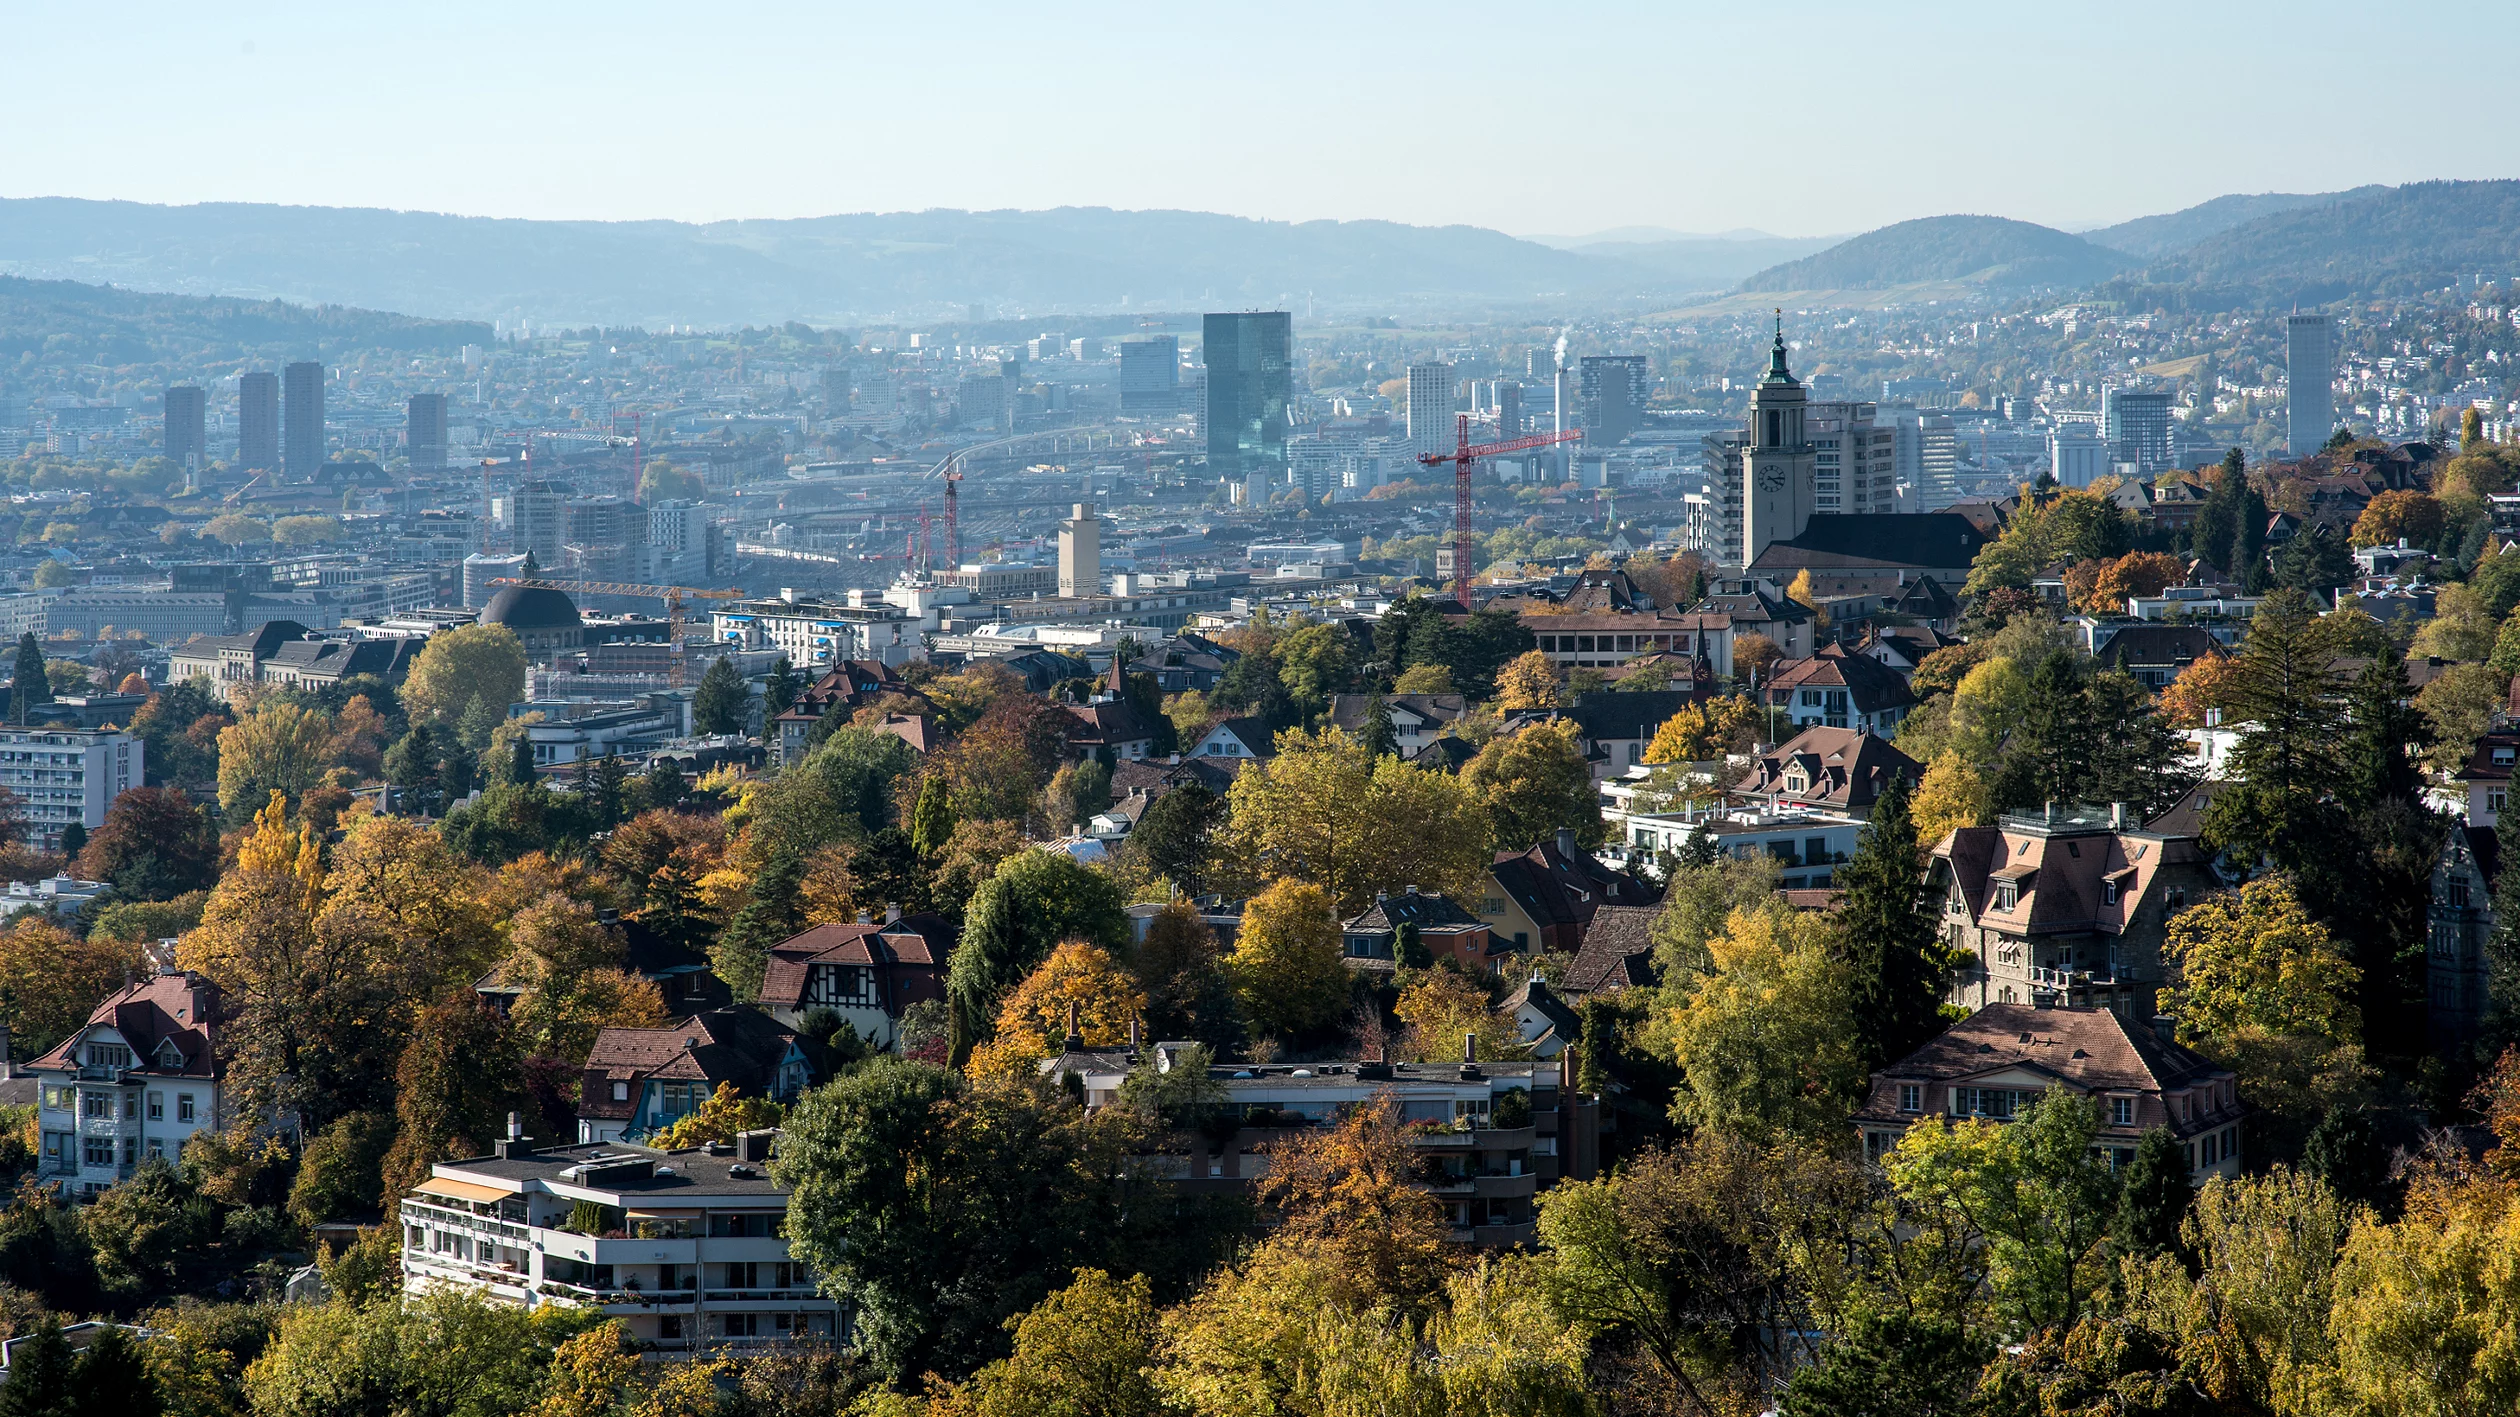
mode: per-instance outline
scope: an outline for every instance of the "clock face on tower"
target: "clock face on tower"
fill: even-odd
[[[1763,491],[1772,493],[1782,491],[1786,481],[1784,470],[1772,466],[1761,470],[1759,477],[1759,487]]]

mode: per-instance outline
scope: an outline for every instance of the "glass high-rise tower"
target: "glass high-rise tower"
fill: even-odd
[[[2323,315],[2291,315],[2287,321],[2287,442],[2290,455],[2297,458],[2315,454],[2331,435],[2335,426],[2333,395],[2334,331],[2332,319]]]
[[[1291,318],[1288,312],[1207,313],[1203,318],[1203,356],[1206,368],[1206,441],[1212,474],[1235,483],[1274,486],[1286,481],[1288,412],[1291,401]]]
[[[282,413],[283,463],[286,474],[296,477],[311,477],[324,461],[325,437],[325,366],[317,361],[291,363],[285,367],[282,378]]]
[[[280,392],[278,376],[266,371],[250,371],[239,375],[239,440],[238,467],[248,470],[267,470],[278,466],[280,461]]]

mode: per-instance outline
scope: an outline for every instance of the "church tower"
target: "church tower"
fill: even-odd
[[[1789,372],[1779,311],[1769,367],[1751,399],[1747,447],[1743,450],[1743,501],[1741,563],[1747,569],[1770,544],[1801,535],[1814,512],[1816,451],[1806,435],[1806,390]]]

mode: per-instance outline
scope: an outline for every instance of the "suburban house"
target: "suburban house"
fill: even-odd
[[[1128,664],[1128,673],[1152,675],[1160,691],[1167,694],[1189,691],[1205,692],[1215,688],[1231,665],[1240,658],[1239,652],[1194,634],[1183,633],[1154,647]]]
[[[2200,626],[2157,623],[2120,625],[2102,641],[2095,655],[2101,667],[2125,672],[2156,691],[2167,686],[2199,658],[2228,652],[2220,639]]]
[[[1466,697],[1459,694],[1388,694],[1379,696],[1388,708],[1396,751],[1403,759],[1411,759],[1434,742],[1468,710]],[[1329,722],[1360,738],[1365,734],[1376,695],[1342,694],[1330,697]]]
[[[895,915],[885,921],[832,922],[817,925],[772,947],[760,994],[760,1005],[785,1025],[798,1025],[809,1010],[830,1007],[875,1048],[890,1046],[900,1017],[913,1003],[944,998],[944,968],[957,934],[952,923],[939,915]]]
[[[1994,826],[1957,828],[1934,847],[1926,890],[1940,905],[1945,945],[1971,957],[1959,972],[1950,999],[1966,1007],[2036,1002],[2111,1009],[2130,1019],[2150,1019],[2163,981],[2162,946],[2168,917],[2220,887],[2207,854],[2192,835],[2145,828],[2122,804],[2048,807],[2043,813],[2002,815]]]
[[[399,1205],[402,1272],[409,1293],[458,1289],[499,1305],[588,1307],[622,1323],[640,1347],[673,1356],[711,1348],[835,1341],[847,1329],[839,1305],[819,1291],[814,1273],[790,1257],[783,1225],[789,1194],[769,1176],[776,1132],[741,1133],[732,1145],[666,1152],[609,1141],[540,1149],[513,1133],[488,1156],[439,1164]]]
[[[1561,1087],[1562,1066],[1553,1061],[1485,1062],[1471,1049],[1471,1062],[1413,1064],[1372,1061],[1283,1064],[1213,1062],[1208,1076],[1225,1090],[1227,1113],[1240,1127],[1175,1133],[1188,1152],[1159,1158],[1157,1164],[1190,1193],[1244,1192],[1266,1173],[1270,1148],[1335,1123],[1353,1107],[1391,1098],[1426,1170],[1423,1184],[1445,1208],[1452,1242],[1486,1248],[1531,1244],[1535,1237],[1533,1197],[1561,1178],[1589,1180],[1599,1172],[1599,1103]],[[1150,1052],[1161,1072],[1182,1064],[1192,1044],[1162,1041],[1149,1048],[1071,1049],[1041,1065],[1046,1075],[1076,1077],[1090,1110],[1113,1103],[1128,1073]]]
[[[1894,778],[1904,778],[1912,789],[1922,781],[1923,767],[1882,736],[1864,728],[1812,726],[1757,759],[1734,792],[1745,800],[1773,808],[1810,808],[1868,821],[1873,806]]]
[[[1903,675],[1874,657],[1831,644],[1810,657],[1781,661],[1772,668],[1762,689],[1766,705],[1783,709],[1786,717],[1798,727],[1858,728],[1887,734],[1916,707],[1917,700]]]
[[[1237,717],[1216,724],[1193,748],[1193,756],[1246,760],[1262,760],[1274,755],[1274,732],[1259,718]]]
[[[1489,869],[1479,915],[1492,933],[1491,953],[1578,953],[1594,915],[1604,904],[1647,905],[1660,900],[1659,892],[1628,872],[1612,870],[1578,849],[1572,831],[1562,830],[1555,841],[1540,843],[1522,852],[1498,852]]]
[[[146,1158],[174,1160],[195,1132],[221,1126],[223,1064],[216,1053],[216,1033],[225,1016],[218,986],[194,972],[164,972],[116,991],[94,1009],[85,1025],[22,1070],[37,1083],[38,1176],[72,1194],[91,1195],[129,1177]]]
[[[1669,690],[1598,690],[1582,694],[1558,712],[1576,724],[1596,781],[1615,777],[1642,763],[1656,733],[1669,719],[1691,704],[1714,697],[1711,691]]]
[[[1904,677],[1910,677],[1925,658],[1937,650],[1963,642],[1952,635],[1928,626],[1902,626],[1873,627],[1859,645],[1862,652],[1896,670]],[[1928,581],[1920,584],[1938,584]]]
[[[2490,976],[2487,947],[2497,925],[2492,896],[2499,869],[2498,835],[2494,828],[2470,825],[2451,829],[2432,874],[2427,914],[2427,1022],[2436,1047],[2474,1041],[2482,1032],[2488,1007]]]
[[[802,758],[815,724],[827,714],[837,711],[845,718],[887,694],[911,694],[892,668],[874,660],[845,660],[836,665],[800,693],[795,701],[775,719],[769,736],[781,762],[792,763]]]
[[[1404,926],[1415,926],[1422,944],[1436,959],[1452,958],[1468,970],[1493,972],[1489,926],[1442,894],[1421,891],[1414,884],[1397,896],[1377,892],[1374,906],[1342,926],[1344,953],[1352,967],[1379,973],[1397,963],[1397,935]]]
[[[2237,1097],[2235,1075],[2171,1040],[2166,1016],[2137,1023],[2110,1009],[1998,1003],[1986,1005],[1904,1058],[1877,1071],[1854,1120],[1868,1159],[1879,1160],[1913,1124],[1926,1118],[2009,1122],[2052,1089],[2099,1101],[2101,1127],[2096,1144],[2116,1168],[2129,1164],[2144,1134],[2166,1128],[2181,1146],[2193,1184],[2241,1174],[2240,1135],[2248,1109]]]
[[[1496,1011],[1512,1021],[1523,1043],[1537,1059],[1554,1059],[1581,1040],[1581,1018],[1571,1005],[1556,994],[1540,975],[1534,974],[1496,1006]]]
[[[1631,987],[1649,987],[1658,982],[1651,931],[1653,920],[1662,913],[1659,906],[1603,905],[1597,908],[1580,950],[1562,976],[1559,992],[1578,1000],[1595,994],[1612,994]]]
[[[2452,778],[2466,798],[2466,821],[2469,826],[2490,829],[2498,825],[2500,812],[2504,809],[2512,783],[2516,761],[2520,761],[2520,724],[2508,724],[2490,729],[2479,737],[2466,760]]]
[[[1085,705],[1068,705],[1063,708],[1073,721],[1066,738],[1068,753],[1079,758],[1093,757],[1108,765],[1126,761],[1144,761],[1153,747],[1154,731],[1125,700],[1105,698]]]
[[[650,1136],[700,1108],[721,1084],[732,1083],[740,1094],[792,1100],[824,1072],[821,1043],[801,1038],[788,1026],[752,1008],[729,1008],[702,1014],[662,1028],[606,1027],[599,1032],[582,1071],[578,1141],[604,1143]]]

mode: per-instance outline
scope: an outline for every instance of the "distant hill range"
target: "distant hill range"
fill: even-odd
[[[2132,257],[2054,228],[1999,217],[1958,215],[1912,220],[1866,232],[1817,253],[1760,271],[1740,283],[1740,292],[1835,291],[1954,281],[2004,287],[2091,285],[2137,264]]]
[[[2142,274],[2146,284],[2254,290],[2269,300],[2321,303],[2354,297],[2404,295],[2443,287],[2472,274],[2504,281],[2520,274],[2520,180],[2431,182],[2337,194],[2336,199],[2265,215],[2220,231],[2152,262]]]
[[[381,349],[414,352],[453,352],[466,343],[488,344],[492,327],[474,322],[432,321],[337,306],[309,307],[281,302],[148,293],[63,281],[36,281],[0,276],[0,361],[14,362],[28,353],[58,364],[123,365],[177,359],[215,361],[226,358],[325,358],[335,353]]]
[[[2088,241],[2139,257],[2154,258],[2181,251],[2210,237],[2269,215],[2370,196],[2392,190],[2375,184],[2343,192],[2320,194],[2236,194],[2219,197],[2176,212],[2144,217],[2080,233]]]
[[[1669,282],[1648,269],[1466,226],[1418,227],[1380,221],[1279,223],[1192,212],[1064,208],[1047,211],[940,211],[714,223],[533,221],[366,209],[217,204],[178,207],[46,198],[0,200],[0,272],[191,293],[239,294],[407,311],[423,316],[607,325],[826,323],[964,315],[969,304],[1050,310],[1290,308],[1327,304],[1559,300]]]

